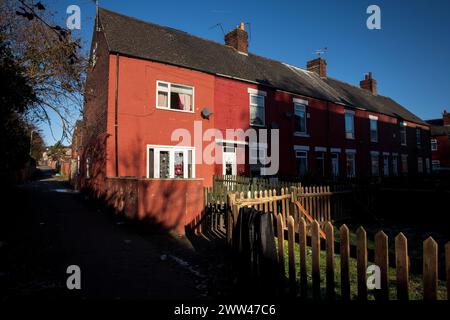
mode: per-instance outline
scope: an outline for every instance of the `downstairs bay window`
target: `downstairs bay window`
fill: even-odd
[[[147,151],[147,178],[154,178],[169,179],[173,178],[177,179],[184,178],[195,178],[195,147],[170,146],[149,145]]]

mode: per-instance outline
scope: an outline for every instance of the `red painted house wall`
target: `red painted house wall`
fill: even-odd
[[[118,176],[125,176],[146,177],[147,149],[147,144],[168,145],[176,145],[176,142],[171,141],[171,134],[175,129],[183,128],[189,131],[194,137],[194,120],[202,123],[203,130],[214,127],[214,120],[206,120],[202,118],[200,112],[206,106],[214,113],[214,76],[182,68],[132,58],[120,56],[119,61],[118,108]],[[156,84],[158,80],[187,85],[194,87],[194,113],[156,109]],[[114,134],[116,75],[116,56],[110,55],[110,64],[108,119],[107,160],[106,176],[115,176],[115,147]],[[197,178],[205,178],[205,185],[211,185],[213,169],[210,165],[201,164],[197,162],[195,170]],[[193,146],[194,141],[188,144]]]
[[[215,125],[224,132],[228,128],[241,128],[245,130],[249,128],[249,88],[265,91],[267,95],[265,100],[266,114],[266,127],[270,128],[274,121],[278,126],[280,137],[279,143],[280,153],[280,162],[279,175],[283,177],[289,177],[297,173],[297,167],[293,145],[309,146],[308,159],[308,168],[313,172],[316,168],[314,147],[326,147],[328,151],[325,155],[325,175],[331,175],[331,161],[330,148],[340,148],[339,163],[340,176],[345,174],[345,149],[356,149],[356,175],[361,176],[371,176],[370,151],[380,151],[379,162],[380,174],[383,166],[382,152],[398,153],[400,163],[400,153],[409,154],[409,173],[417,172],[417,164],[416,160],[418,155],[424,158],[430,157],[429,146],[426,139],[430,136],[428,127],[422,126],[422,149],[417,151],[415,129],[417,124],[407,122],[407,146],[400,146],[400,127],[397,119],[389,116],[355,108],[355,140],[345,139],[345,131],[344,112],[346,107],[329,102],[296,95],[266,87],[222,77],[216,77],[215,82]],[[293,98],[308,100],[307,112],[309,116],[307,120],[307,129],[308,137],[300,137],[293,134],[295,130],[294,105]],[[370,124],[369,115],[378,116],[378,142],[370,142]],[[216,165],[215,171],[218,175],[222,173],[222,165]],[[241,166],[240,171],[248,170],[248,166]],[[392,172],[392,161],[389,165],[389,171]]]
[[[439,160],[441,169],[442,168],[450,168],[450,138],[446,135],[442,135],[438,136],[432,136],[434,137],[432,138],[437,140],[437,149],[436,151],[432,151],[432,159],[435,160]]]

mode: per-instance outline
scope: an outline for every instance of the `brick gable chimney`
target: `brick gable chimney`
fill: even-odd
[[[323,78],[326,78],[326,67],[327,65],[326,60],[323,59],[319,57],[319,58],[314,59],[307,62],[307,70],[313,72],[314,72]]]
[[[234,48],[239,52],[247,54],[248,52],[248,35],[246,31],[245,32],[245,27],[243,22],[241,22],[240,25],[225,35],[225,44]]]
[[[360,82],[360,88],[370,91],[372,94],[376,96],[377,94],[377,83],[375,79],[373,79],[372,74],[370,71],[369,73],[365,75],[365,79],[361,81]]]
[[[443,125],[446,126],[450,126],[450,113],[445,110],[443,112]]]

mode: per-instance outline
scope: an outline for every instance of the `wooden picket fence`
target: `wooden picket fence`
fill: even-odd
[[[248,206],[271,213],[276,221],[276,231],[278,259],[280,276],[280,287],[287,289],[291,294],[306,297],[335,299],[338,291],[342,300],[351,300],[350,233],[348,228],[344,223],[339,230],[339,258],[340,288],[336,288],[335,275],[339,267],[334,263],[337,253],[335,249],[335,236],[333,224],[329,221],[322,225],[324,236],[318,221],[314,219],[309,225],[302,215],[298,213],[293,204],[296,200],[294,192],[283,189],[280,196],[275,190],[263,191],[252,193],[229,193],[228,197],[227,226],[226,230],[228,245],[232,244],[232,231],[237,219],[238,212],[241,207]],[[438,245],[434,239],[430,237],[423,242],[423,256],[422,287],[424,300],[436,300],[438,285]],[[396,299],[401,300],[408,300],[410,296],[410,267],[407,238],[400,232],[395,238],[395,249]],[[382,230],[375,235],[374,254],[374,262],[380,269],[380,276],[381,288],[376,290],[375,299],[380,300],[390,300],[389,279],[389,238]],[[365,301],[368,297],[367,280],[368,252],[366,231],[360,226],[356,232],[356,259],[357,299]],[[447,299],[450,299],[450,241],[445,245],[445,258]],[[323,247],[326,255],[325,288],[321,288],[320,256]],[[307,237],[310,237],[312,287],[308,287],[307,248]],[[287,254],[285,250],[285,236],[287,232]],[[286,266],[285,261],[287,261],[288,275],[285,279]],[[294,249],[298,245],[298,254]],[[299,261],[299,270],[297,270],[297,261]],[[298,271],[300,276],[297,280]]]
[[[303,186],[299,183],[295,182],[288,182],[272,181],[268,179],[261,179],[230,175],[226,176],[214,176],[212,188],[204,188],[205,209],[205,213],[197,228],[202,232],[211,231],[223,236],[226,228],[227,196],[230,192],[249,197],[261,198],[265,196],[265,192],[267,192],[267,196],[288,194],[292,193],[295,198],[304,206],[307,211],[312,213],[313,218],[321,222],[342,220],[349,217],[352,213],[347,209],[351,207],[352,199],[352,191],[343,187],[337,186]],[[289,203],[284,204],[286,212],[289,212]],[[279,210],[282,210],[282,204],[278,202]]]
[[[275,189],[278,193],[283,188],[288,188],[292,186],[300,187],[302,183],[291,181],[280,181],[276,179],[260,178],[252,178],[243,176],[229,175],[218,175],[213,177],[213,189],[220,190],[226,190],[225,194],[228,192],[246,192],[250,191],[252,192],[262,190],[271,190]]]

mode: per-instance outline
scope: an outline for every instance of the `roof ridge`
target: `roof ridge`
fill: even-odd
[[[424,122],[413,113],[391,98],[381,95],[374,96],[370,92],[355,85],[332,77],[322,78],[311,71],[282,61],[266,57],[250,52],[243,58],[236,49],[228,45],[192,34],[185,31],[129,16],[99,6],[99,15],[106,35],[108,28],[120,27],[117,29],[111,29],[110,35],[105,37],[113,40],[110,49],[137,57],[190,68],[195,70],[233,77],[246,81],[255,82],[318,99],[333,101],[340,100],[355,107],[359,106],[378,112],[393,116],[399,112],[402,117],[414,122]],[[146,42],[147,37],[158,40],[163,36],[174,37],[178,42],[161,40],[160,47],[154,48]],[[192,48],[205,50],[202,58],[198,58],[198,52],[192,52],[186,46],[186,52],[177,53],[175,45],[189,44]],[[143,42],[139,46],[129,41],[130,34],[141,28],[142,34],[130,35]],[[105,26],[102,16],[110,22],[111,26]],[[161,51],[176,52],[171,55],[165,56]],[[217,54],[224,58],[222,62],[217,60]],[[391,106],[393,110],[386,110]]]
[[[163,25],[137,18],[120,13],[101,7],[98,8],[101,9],[110,13],[121,16],[122,17],[134,20],[138,22],[147,24],[155,26],[164,29],[169,29],[173,31],[182,33],[185,35],[205,41],[209,42],[216,45],[235,50],[237,53],[237,50],[230,46],[223,43],[222,43],[209,39],[196,35],[190,33],[185,31],[168,26]],[[259,56],[255,54],[250,52],[248,53],[255,56]]]

